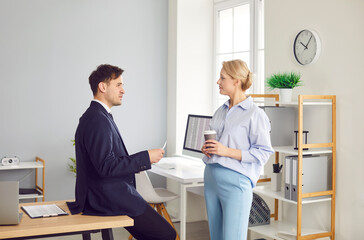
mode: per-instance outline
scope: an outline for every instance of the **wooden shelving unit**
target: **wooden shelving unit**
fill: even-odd
[[[19,165],[9,166],[1,166],[0,164],[0,171],[24,170],[29,169],[35,169],[35,185],[36,191],[40,194],[31,194],[19,195],[19,200],[26,199],[33,199],[37,202],[40,197],[44,202],[44,198],[45,190],[44,188],[45,184],[45,162],[42,158],[36,157],[35,161],[27,162],[20,162]],[[38,170],[42,170],[42,177],[41,184],[38,182],[39,174]]]
[[[294,150],[292,146],[278,146],[274,147],[276,152],[275,157],[275,163],[279,163],[279,153],[281,153],[298,156],[298,179],[297,184],[298,188],[297,197],[297,202],[289,200],[284,197],[284,192],[275,192],[271,190],[269,185],[258,186],[253,190],[257,194],[275,199],[274,207],[274,211],[271,215],[275,220],[268,225],[258,226],[248,228],[252,231],[273,239],[295,239],[299,240],[314,239],[328,237],[335,240],[335,211],[336,169],[336,96],[332,95],[298,95],[298,102],[283,103],[279,102],[279,95],[271,94],[267,95],[263,94],[253,94],[252,97],[263,99],[255,101],[269,106],[289,106],[298,107],[298,142],[297,144],[298,150]],[[303,155],[308,154],[332,154],[331,184],[332,189],[327,191],[308,193],[302,194],[302,165]],[[303,144],[303,106],[332,106],[332,130],[331,128],[332,138],[331,142],[314,144]],[[307,204],[312,204],[326,201],[331,201],[331,227],[330,231],[326,231],[317,229],[308,229],[302,228],[302,205]],[[294,226],[291,224],[278,219],[278,201],[281,201],[297,205],[297,225]],[[284,237],[280,236],[276,233],[281,233],[281,235],[286,232],[290,234]],[[259,182],[265,182],[270,181],[270,179],[264,179]],[[268,98],[274,98],[274,101],[270,101]],[[309,147],[309,150],[302,150]]]

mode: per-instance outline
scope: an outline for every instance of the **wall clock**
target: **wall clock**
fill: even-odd
[[[299,64],[304,65],[312,64],[312,63],[316,62],[320,54],[321,50],[321,43],[320,39],[318,35],[315,31],[306,29],[301,31],[296,35],[295,40],[293,46],[293,50],[295,58]]]

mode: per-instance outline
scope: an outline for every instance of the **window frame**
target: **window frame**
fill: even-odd
[[[257,76],[258,67],[259,39],[259,28],[258,24],[260,15],[259,14],[259,2],[262,2],[263,6],[264,7],[264,0],[231,0],[221,1],[215,0],[214,7],[214,42],[213,46],[214,48],[213,55],[214,53],[213,62],[213,77],[216,78],[216,74],[219,69],[217,69],[217,61],[218,55],[217,51],[219,44],[219,20],[218,22],[219,11],[220,11],[240,6],[245,4],[249,4],[250,8],[250,66],[250,70]],[[214,86],[213,89],[213,112],[219,107],[219,100],[223,98],[218,92]],[[264,93],[264,81],[260,81],[262,82],[257,85],[253,85],[250,93]],[[264,38],[263,41],[263,48],[259,50],[264,50]],[[214,79],[216,84],[218,79]],[[262,13],[264,16],[264,9]]]

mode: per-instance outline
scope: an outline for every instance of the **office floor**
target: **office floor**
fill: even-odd
[[[209,240],[209,234],[208,225],[207,221],[203,221],[199,222],[187,223],[187,228],[186,239],[189,240]],[[114,235],[114,240],[127,240],[129,236],[129,233],[123,228],[116,228],[112,230]],[[69,236],[49,238],[51,240],[82,240],[82,236],[80,235],[73,235]],[[100,233],[96,233],[91,235],[91,239],[94,240],[102,240],[101,235]],[[178,232],[179,230],[179,223],[174,223],[177,230]]]

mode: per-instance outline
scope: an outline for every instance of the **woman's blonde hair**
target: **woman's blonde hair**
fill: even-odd
[[[247,64],[243,61],[239,59],[235,59],[237,60],[225,61],[222,63],[224,71],[232,78],[235,79],[240,80],[242,84],[242,90],[245,91],[251,87],[252,83],[252,72],[248,69]]]

